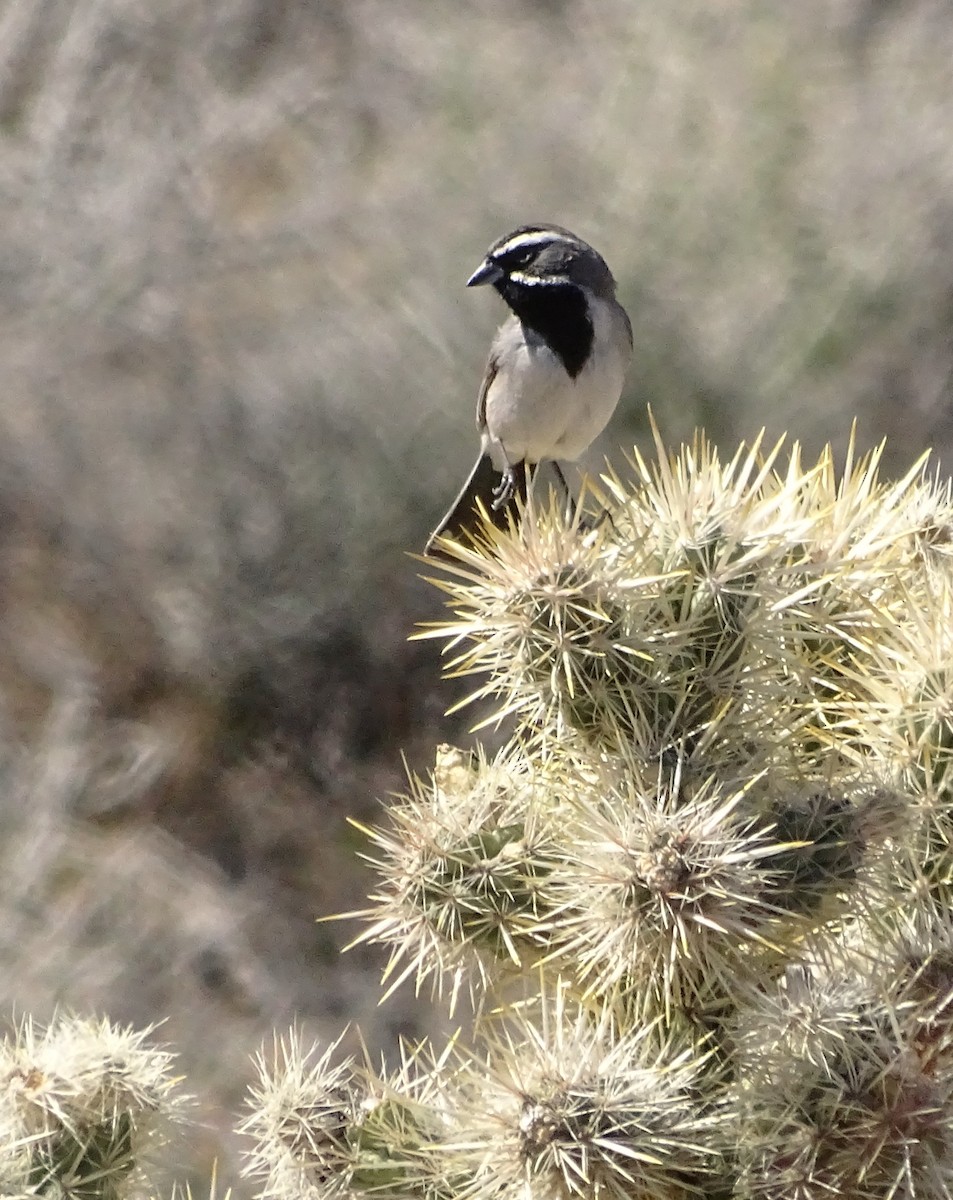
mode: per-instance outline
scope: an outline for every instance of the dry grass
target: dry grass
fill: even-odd
[[[214,1125],[242,1087],[247,1051],[294,1012],[331,1028],[371,1003],[358,957],[336,962],[337,931],[311,925],[313,916],[359,903],[366,885],[343,822],[398,783],[400,746],[420,762],[447,726],[432,653],[403,643],[413,621],[433,616],[437,601],[418,585],[410,559],[471,459],[474,390],[498,306],[461,286],[490,239],[526,218],[555,218],[591,238],[610,258],[636,326],[637,364],[603,451],[640,437],[650,401],[669,441],[702,424],[727,445],[761,427],[842,444],[856,415],[864,444],[889,435],[892,466],[904,467],[930,442],[950,461],[953,361],[953,91],[953,20],[941,0],[811,0],[781,8],[681,0],[662,6],[533,0],[436,6],[431,1],[107,0],[95,5],[9,0],[0,6],[0,725],[4,751],[1,999],[40,1014],[57,1001],[166,1025]],[[407,1014],[391,1007],[378,1025],[381,1042]],[[196,1161],[220,1146],[212,1133]]]

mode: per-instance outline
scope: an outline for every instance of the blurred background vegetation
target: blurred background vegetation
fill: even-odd
[[[378,960],[338,951],[355,930],[314,919],[360,905],[373,881],[344,818],[376,819],[378,800],[402,783],[401,753],[424,770],[437,741],[465,737],[466,718],[441,716],[461,688],[440,681],[437,650],[405,641],[414,624],[440,612],[440,596],[417,579],[416,552],[473,460],[475,391],[501,304],[462,285],[492,239],[527,220],[556,220],[594,242],[613,266],[635,330],[636,360],[620,410],[590,464],[646,438],[648,403],[670,443],[702,425],[725,447],[760,430],[842,446],[856,417],[864,447],[887,436],[889,468],[899,472],[930,445],[944,471],[953,459],[953,10],[945,0],[832,0],[635,3],[619,0],[282,0],[1,0],[0,24],[0,989],[4,1011],[47,1018],[58,1004],[141,1025],[164,1018],[204,1126],[176,1156],[199,1173],[218,1154],[232,1182],[235,1150],[226,1135],[251,1073],[249,1053],[295,1019],[317,1036],[355,1018],[375,1049],[428,1021],[411,996],[376,1010]]]

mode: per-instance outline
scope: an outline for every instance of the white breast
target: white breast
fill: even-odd
[[[525,334],[522,326],[513,319],[500,329],[494,350],[498,364],[497,373],[486,394],[484,444],[498,469],[524,459],[533,464],[544,459],[577,460],[606,426],[617,405],[632,349],[617,310],[599,298],[591,297],[590,312],[594,331],[593,350],[583,370],[573,379],[566,372],[559,358],[531,331]]]

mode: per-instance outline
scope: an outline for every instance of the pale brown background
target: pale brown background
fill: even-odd
[[[402,779],[400,753],[425,770],[437,741],[464,737],[465,721],[440,716],[460,689],[438,681],[438,650],[404,640],[441,605],[411,559],[473,458],[473,400],[499,303],[462,285],[492,239],[525,220],[558,220],[593,241],[612,263],[635,327],[636,361],[618,416],[593,459],[646,440],[648,402],[671,441],[702,424],[727,448],[761,428],[842,446],[855,416],[865,446],[887,435],[889,469],[902,470],[929,444],[948,458],[953,440],[953,8],[944,0],[667,1],[589,0],[3,0],[0,12],[0,987],[3,1011],[47,1017],[58,1003],[140,1024],[163,1019],[205,1123],[177,1154],[198,1180],[216,1153],[234,1178],[234,1146],[224,1139],[249,1078],[248,1054],[295,1018],[323,1037],[358,1019],[373,1047],[428,1025],[427,1011],[407,996],[375,1009],[378,958],[337,954],[355,928],[315,924],[315,917],[358,906],[372,882],[344,816],[369,817]]]

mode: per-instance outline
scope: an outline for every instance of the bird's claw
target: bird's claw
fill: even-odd
[[[516,486],[516,477],[512,467],[507,467],[503,472],[500,482],[493,490],[493,497],[492,508],[496,512],[509,503],[514,494]]]

